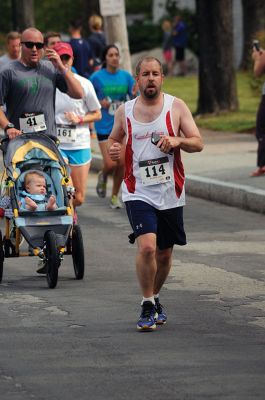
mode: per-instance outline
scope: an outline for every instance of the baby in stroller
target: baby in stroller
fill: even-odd
[[[45,178],[41,173],[37,171],[32,171],[34,172],[29,172],[25,175],[24,180],[24,186],[26,190],[23,190],[21,194],[23,197],[19,203],[21,209],[32,211],[42,211],[46,210],[51,211],[57,209],[56,199],[54,195],[51,195],[47,200],[47,195],[46,182]]]
[[[30,256],[38,256],[41,268],[46,275],[49,288],[54,288],[57,284],[59,267],[65,255],[72,255],[74,270],[76,279],[83,279],[85,266],[82,233],[79,225],[73,223],[73,211],[70,201],[72,189],[69,185],[69,175],[67,166],[54,140],[48,136],[34,131],[34,133],[24,133],[9,141],[4,139],[1,143],[1,148],[3,152],[4,174],[1,193],[2,197],[0,204],[4,208],[5,224],[3,237],[0,228],[0,283],[2,280],[4,259],[9,257]],[[25,238],[30,250],[24,251],[22,244],[21,237]]]

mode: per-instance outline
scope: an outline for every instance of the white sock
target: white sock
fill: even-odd
[[[157,299],[155,298],[159,299],[159,292],[158,294],[154,294],[154,298]]]
[[[151,301],[155,306],[155,303],[154,296],[152,296],[147,298],[143,297],[141,304],[142,306],[144,302],[147,301]]]

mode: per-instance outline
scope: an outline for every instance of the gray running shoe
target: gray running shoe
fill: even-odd
[[[98,195],[100,198],[104,198],[106,197],[106,193],[107,183],[104,178],[102,170],[98,175],[98,183],[97,181],[96,191]]]

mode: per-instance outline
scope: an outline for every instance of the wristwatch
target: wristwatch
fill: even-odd
[[[9,122],[4,129],[5,133],[6,133],[7,130],[11,128],[15,128],[15,125],[13,123]]]

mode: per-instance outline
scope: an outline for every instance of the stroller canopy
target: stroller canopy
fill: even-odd
[[[47,166],[60,169],[63,176],[67,176],[65,162],[54,140],[46,135],[39,133],[28,133],[20,135],[9,141],[3,141],[1,146],[3,153],[4,164],[7,176],[14,180],[19,176],[22,171],[23,166],[32,164],[32,168],[36,168],[37,165],[43,168]]]

